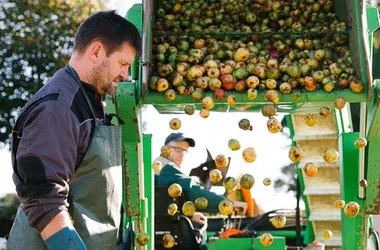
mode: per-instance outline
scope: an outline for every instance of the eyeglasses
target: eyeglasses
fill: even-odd
[[[189,151],[186,149],[184,149],[180,147],[168,146],[174,149],[177,153],[186,153]]]

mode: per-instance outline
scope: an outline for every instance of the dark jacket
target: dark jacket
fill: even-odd
[[[84,95],[75,79],[66,70],[62,69],[57,72],[41,90],[33,96],[23,109],[18,119],[13,132],[12,149],[12,157],[14,174],[13,179],[30,226],[40,231],[45,227],[54,216],[63,210],[67,210],[68,202],[69,182],[86,153],[90,142],[94,124],[94,120],[85,99]],[[89,98],[95,108],[95,112],[98,119],[103,120],[104,112],[100,97],[96,93],[95,88],[88,84],[82,83]]]

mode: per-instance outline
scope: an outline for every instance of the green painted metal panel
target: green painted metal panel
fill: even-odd
[[[344,131],[344,126],[342,116],[342,110],[340,110],[334,109],[333,111],[333,115],[335,115],[335,119],[336,121],[335,125],[337,133],[337,134],[341,134],[347,131]]]
[[[380,103],[379,96],[380,92],[380,79],[376,79],[373,83],[373,95],[371,101],[367,106],[367,139],[370,141],[380,138],[380,126],[379,122],[380,118],[380,113],[378,107]]]
[[[373,33],[369,33],[368,37],[369,51],[371,57],[372,59],[373,51]]]
[[[135,4],[127,11],[126,18],[127,20],[134,24],[141,34],[142,33],[143,17],[143,8],[142,4]],[[140,70],[140,57],[136,56],[136,57],[133,63],[130,68],[131,72],[132,79],[141,79],[141,77],[139,74]]]
[[[147,135],[143,134],[143,148],[144,156],[143,154],[144,170],[144,178],[145,190],[144,194],[146,198],[147,202],[146,206],[147,210],[146,231],[151,237],[151,239],[147,245],[147,249],[153,249],[154,243],[154,186],[154,177],[153,172],[151,166],[152,159],[151,154],[152,156],[151,149],[151,141],[152,135]]]
[[[246,249],[264,250],[282,250],[286,249],[285,238],[283,237],[274,237],[273,244],[267,247],[262,245],[260,242],[260,237],[255,237],[257,238],[237,238],[223,239],[219,239],[209,243],[207,249],[210,250],[233,249],[240,250]]]
[[[218,239],[208,244],[208,250],[212,250],[231,249],[251,249],[251,247],[253,243],[251,238],[233,238],[229,239]]]
[[[140,128],[138,122],[138,115],[140,111],[137,106],[136,95],[136,85],[131,82],[120,82],[118,86],[117,91],[115,98],[115,103],[116,111],[121,117],[124,120],[125,124],[122,128],[124,133],[123,141],[132,142],[140,142]]]
[[[286,249],[286,242],[284,237],[273,237],[274,239],[273,244],[270,246],[263,246],[260,241],[260,239],[261,238],[258,237],[254,238],[253,249],[258,250],[282,250]]]
[[[122,127],[123,164],[124,171],[123,175],[124,179],[124,199],[127,216],[131,216],[140,215],[139,180],[138,144],[140,141],[140,129],[137,115],[139,111],[136,107],[135,85],[127,82],[123,82],[118,85],[116,96],[115,107],[118,115],[123,119],[125,123]]]
[[[380,80],[374,80],[374,94],[370,104],[367,105],[367,119],[368,125],[367,136],[368,144],[366,148],[367,158],[367,173],[366,177],[368,184],[366,191],[366,200],[365,209],[366,213],[371,214],[379,214],[380,212],[380,170],[380,139],[380,114],[378,106],[379,104],[379,92]]]
[[[139,4],[135,4],[128,10],[125,18],[129,21],[133,23],[137,28],[141,33],[142,31],[142,27],[143,21],[142,23],[143,14],[142,10],[143,8],[141,3],[137,3]]]
[[[260,236],[265,233],[269,233],[273,236],[289,238],[295,238],[297,237],[296,232],[295,230],[291,231],[292,230],[278,230],[274,231],[257,231],[258,235]],[[301,237],[305,237],[306,235],[306,231],[301,231]]]
[[[368,159],[367,168],[367,181],[368,185],[366,191],[366,200],[365,209],[366,213],[373,214],[378,214],[380,211],[379,203],[380,205],[380,158],[379,160],[380,152],[380,140],[372,138],[369,142],[367,146]]]
[[[278,230],[274,231],[256,231],[259,236],[265,233],[269,233],[273,236],[284,237],[288,239],[289,238],[296,238],[296,231],[286,230]],[[215,232],[207,232],[207,237],[208,239],[215,236]],[[305,237],[308,231],[304,230],[302,231],[301,232],[301,237]]]
[[[368,217],[366,215],[364,210],[365,200],[357,198],[356,196],[355,200],[360,206],[360,210],[357,216],[353,218],[347,218],[347,220],[352,220],[356,222],[356,232],[355,236],[356,244],[356,248],[354,249],[358,249],[367,250],[368,228],[369,230]]]
[[[380,48],[377,44],[376,47],[374,42],[373,43],[372,63],[372,75],[373,79],[378,79],[380,78],[380,72],[378,69],[378,65],[380,65]],[[380,36],[380,29],[378,29],[373,33],[374,41],[377,39],[377,43]],[[377,80],[373,80],[375,81]]]
[[[358,164],[359,160],[359,153],[358,149],[354,145],[354,141],[359,137],[359,133],[343,133],[339,138],[342,151],[341,156],[340,183],[341,197],[346,203],[350,201],[355,201],[358,194],[359,174]],[[342,209],[341,214],[342,221],[341,225],[342,239],[343,245],[345,250],[357,250],[357,244],[359,240],[360,235],[352,233],[357,231],[358,218],[350,218],[346,216]]]
[[[368,32],[371,33],[378,29],[380,26],[378,9],[376,7],[369,5],[367,5],[366,8],[367,20]]]
[[[373,32],[379,28],[380,24],[379,20],[379,16],[378,9],[375,7],[367,4],[366,9],[367,21],[368,33],[368,37],[369,47],[371,58],[373,58]]]
[[[125,182],[125,194],[126,212],[127,216],[137,216],[141,213],[140,209],[140,205],[139,192],[140,194],[139,186],[139,182],[138,175],[139,177],[138,168],[138,156],[135,143],[123,143],[123,147],[125,170],[124,176]]]
[[[236,238],[222,239],[218,239],[208,244],[208,250],[216,250],[229,249],[244,250],[248,249],[263,250],[282,250],[286,249],[285,238],[283,237],[274,237],[273,245],[269,246],[263,246],[260,242],[260,241],[259,237],[257,237],[253,239],[251,238]]]

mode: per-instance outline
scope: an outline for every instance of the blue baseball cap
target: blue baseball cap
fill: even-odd
[[[175,142],[181,141],[185,141],[189,143],[190,147],[194,147],[195,146],[195,142],[192,138],[186,137],[182,134],[184,133],[172,133],[166,138],[165,142],[165,146],[166,145],[172,141],[177,141]]]

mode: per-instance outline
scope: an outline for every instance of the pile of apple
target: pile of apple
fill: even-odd
[[[155,16],[153,29],[156,31],[171,31],[177,33],[202,32],[220,32],[243,31],[248,32],[252,31],[257,32],[282,31],[292,32],[297,31],[323,31],[329,29],[331,24],[337,20],[333,11],[333,0],[296,0],[290,1],[270,0],[175,0],[156,0],[157,6],[155,12]],[[338,31],[338,28],[334,28],[333,31]]]
[[[245,93],[250,101],[257,98],[257,91],[266,91],[271,90],[275,92],[290,93],[294,90],[301,90],[312,92],[321,89],[327,92],[348,88],[357,93],[363,92],[364,86],[353,66],[349,43],[346,23],[338,21],[332,10],[332,0],[289,1],[290,3],[279,1],[243,0],[179,1],[162,1],[156,11],[155,31],[178,31],[178,35],[166,35],[158,34],[153,37],[153,61],[151,76],[148,83],[150,90],[165,93],[165,97],[170,101],[175,99],[177,95],[191,95],[194,101],[201,101],[206,91],[212,91],[215,99],[222,100],[229,95],[225,92],[236,92]],[[263,33],[249,33],[245,35],[205,34],[205,32],[239,31],[251,32],[265,32]],[[238,11],[240,5],[247,6],[244,11]],[[186,32],[199,32],[187,36]],[[222,21],[218,22],[220,15],[224,15]],[[307,30],[313,33],[301,33]],[[235,7],[230,10],[230,5]]]

